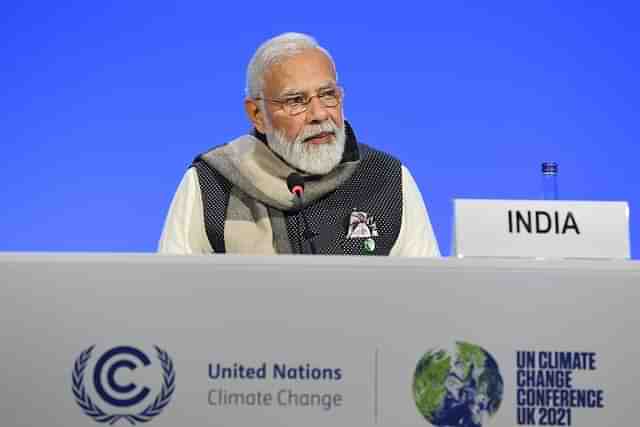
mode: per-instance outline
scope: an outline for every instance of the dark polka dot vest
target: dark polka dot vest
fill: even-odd
[[[351,177],[333,191],[299,211],[282,212],[286,222],[287,237],[292,253],[312,253],[332,255],[388,255],[397,239],[402,225],[402,171],[400,162],[389,155],[362,144],[357,144],[360,162]],[[203,161],[196,159],[192,166],[196,168],[201,188],[206,232],[214,252],[225,253],[225,240],[234,236],[224,236],[224,225],[232,184],[219,173]]]

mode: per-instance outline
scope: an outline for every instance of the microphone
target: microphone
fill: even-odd
[[[305,241],[309,243],[310,251],[311,255],[317,253],[315,245],[313,241],[317,234],[311,230],[309,224],[303,209],[303,200],[305,183],[304,178],[299,174],[294,172],[288,175],[287,180],[287,186],[289,190],[296,198],[296,204],[299,212],[302,217],[304,230],[302,234]],[[301,249],[301,253],[305,253],[302,247]]]
[[[290,192],[296,196],[297,203],[300,205],[302,204],[302,198],[304,194],[304,190],[305,182],[303,177],[299,174],[294,172],[290,174],[287,178],[287,186]]]

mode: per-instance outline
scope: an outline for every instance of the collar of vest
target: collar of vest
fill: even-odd
[[[202,160],[221,174],[236,187],[250,197],[266,205],[285,211],[294,210],[298,208],[294,197],[287,188],[286,179],[292,172],[301,173],[286,163],[281,158],[271,151],[267,144],[265,135],[255,130],[249,135],[244,135],[224,145],[213,149],[197,157],[196,160]],[[350,125],[345,120],[345,133],[346,137],[344,153],[340,164],[326,175],[303,175],[305,179],[305,189],[303,207],[319,199],[328,193],[333,191],[353,174],[361,160],[355,135]]]

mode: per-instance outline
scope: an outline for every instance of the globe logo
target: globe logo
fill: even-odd
[[[477,427],[487,425],[497,412],[503,398],[503,381],[497,364],[493,357],[481,347],[467,342],[458,341],[449,349],[439,348],[428,351],[419,361],[414,374],[413,394],[419,413],[432,425],[440,427],[454,426]]]

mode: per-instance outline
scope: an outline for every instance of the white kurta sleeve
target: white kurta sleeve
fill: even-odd
[[[402,189],[403,199],[402,222],[398,238],[391,251],[389,255],[402,256],[440,257],[440,253],[436,238],[421,194],[414,179],[406,167],[402,165]]]
[[[169,254],[204,254],[213,252],[205,230],[202,198],[197,173],[194,168],[190,168],[185,174],[174,196],[167,215],[158,247],[158,252]]]

